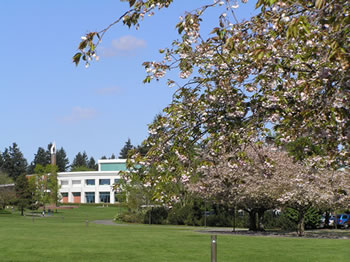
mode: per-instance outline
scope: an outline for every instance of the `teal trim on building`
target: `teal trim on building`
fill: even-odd
[[[126,163],[101,163],[100,166],[100,171],[126,171]]]

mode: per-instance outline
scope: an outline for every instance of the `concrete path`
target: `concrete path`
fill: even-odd
[[[99,224],[107,225],[116,226],[125,226],[128,224],[118,224],[116,223],[112,220],[96,220],[91,222],[94,222],[92,223]]]

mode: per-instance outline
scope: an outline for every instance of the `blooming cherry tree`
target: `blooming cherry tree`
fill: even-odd
[[[130,167],[139,164],[157,169],[157,175],[147,175],[145,167],[144,182],[152,185],[155,197],[165,202],[178,198],[170,185],[175,182],[190,183],[204,182],[199,178],[215,174],[214,170],[226,170],[217,174],[217,179],[207,184],[207,192],[242,202],[239,197],[243,198],[253,206],[255,201],[261,205],[260,199],[276,199],[272,192],[280,192],[279,203],[304,206],[325,203],[331,199],[329,195],[342,191],[336,183],[331,183],[329,176],[339,168],[350,164],[350,80],[349,63],[350,7],[347,0],[308,0],[304,1],[290,0],[259,0],[256,7],[261,9],[259,14],[243,22],[237,21],[235,14],[239,3],[233,0],[217,1],[213,0],[182,16],[176,27],[181,38],[174,41],[171,47],[159,50],[164,56],[163,61],[143,63],[147,73],[144,83],[163,78],[169,70],[178,70],[179,79],[168,79],[168,86],[177,86],[172,103],[165,108],[162,116],[149,126],[150,134],[145,143],[150,149],[145,156],[135,154],[129,162]],[[259,167],[254,159],[251,166],[241,164],[242,158],[255,159],[247,148],[260,148],[262,142],[273,131],[280,146],[306,136],[324,154],[318,155],[305,153],[305,162],[298,167],[290,159],[279,166],[268,179],[272,167],[267,168],[268,162]],[[128,0],[131,9],[102,31],[89,33],[83,37],[73,61],[78,64],[81,59],[88,65],[96,53],[96,47],[109,28],[119,22],[137,27],[145,15],[152,15],[155,10],[170,7],[173,0]],[[222,12],[207,38],[201,27],[202,16],[216,8],[220,8]],[[252,192],[235,178],[236,165],[242,169],[241,178],[253,185]],[[348,182],[346,173],[337,173],[337,181]],[[319,187],[328,183],[334,186],[333,190],[327,191]],[[299,200],[305,194],[305,200]],[[226,180],[231,182],[222,184]]]

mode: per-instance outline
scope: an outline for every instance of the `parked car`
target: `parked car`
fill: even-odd
[[[349,228],[347,227],[349,227],[350,219],[350,214],[338,214],[337,217],[337,223],[339,227]]]

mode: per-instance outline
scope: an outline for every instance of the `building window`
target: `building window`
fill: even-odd
[[[68,197],[68,193],[61,193],[61,194],[63,198],[67,198]]]
[[[81,185],[81,180],[72,180],[72,184],[73,186],[77,186]]]
[[[85,197],[86,203],[95,203],[95,192],[85,192]]]
[[[120,179],[114,179],[114,183],[116,184],[120,184]]]
[[[68,186],[68,180],[61,180],[61,186]]]
[[[99,179],[99,185],[110,185],[110,179]]]
[[[110,192],[100,192],[99,194],[100,198],[100,202],[103,203],[110,203]]]
[[[86,185],[95,185],[95,180],[93,179],[86,179]]]

